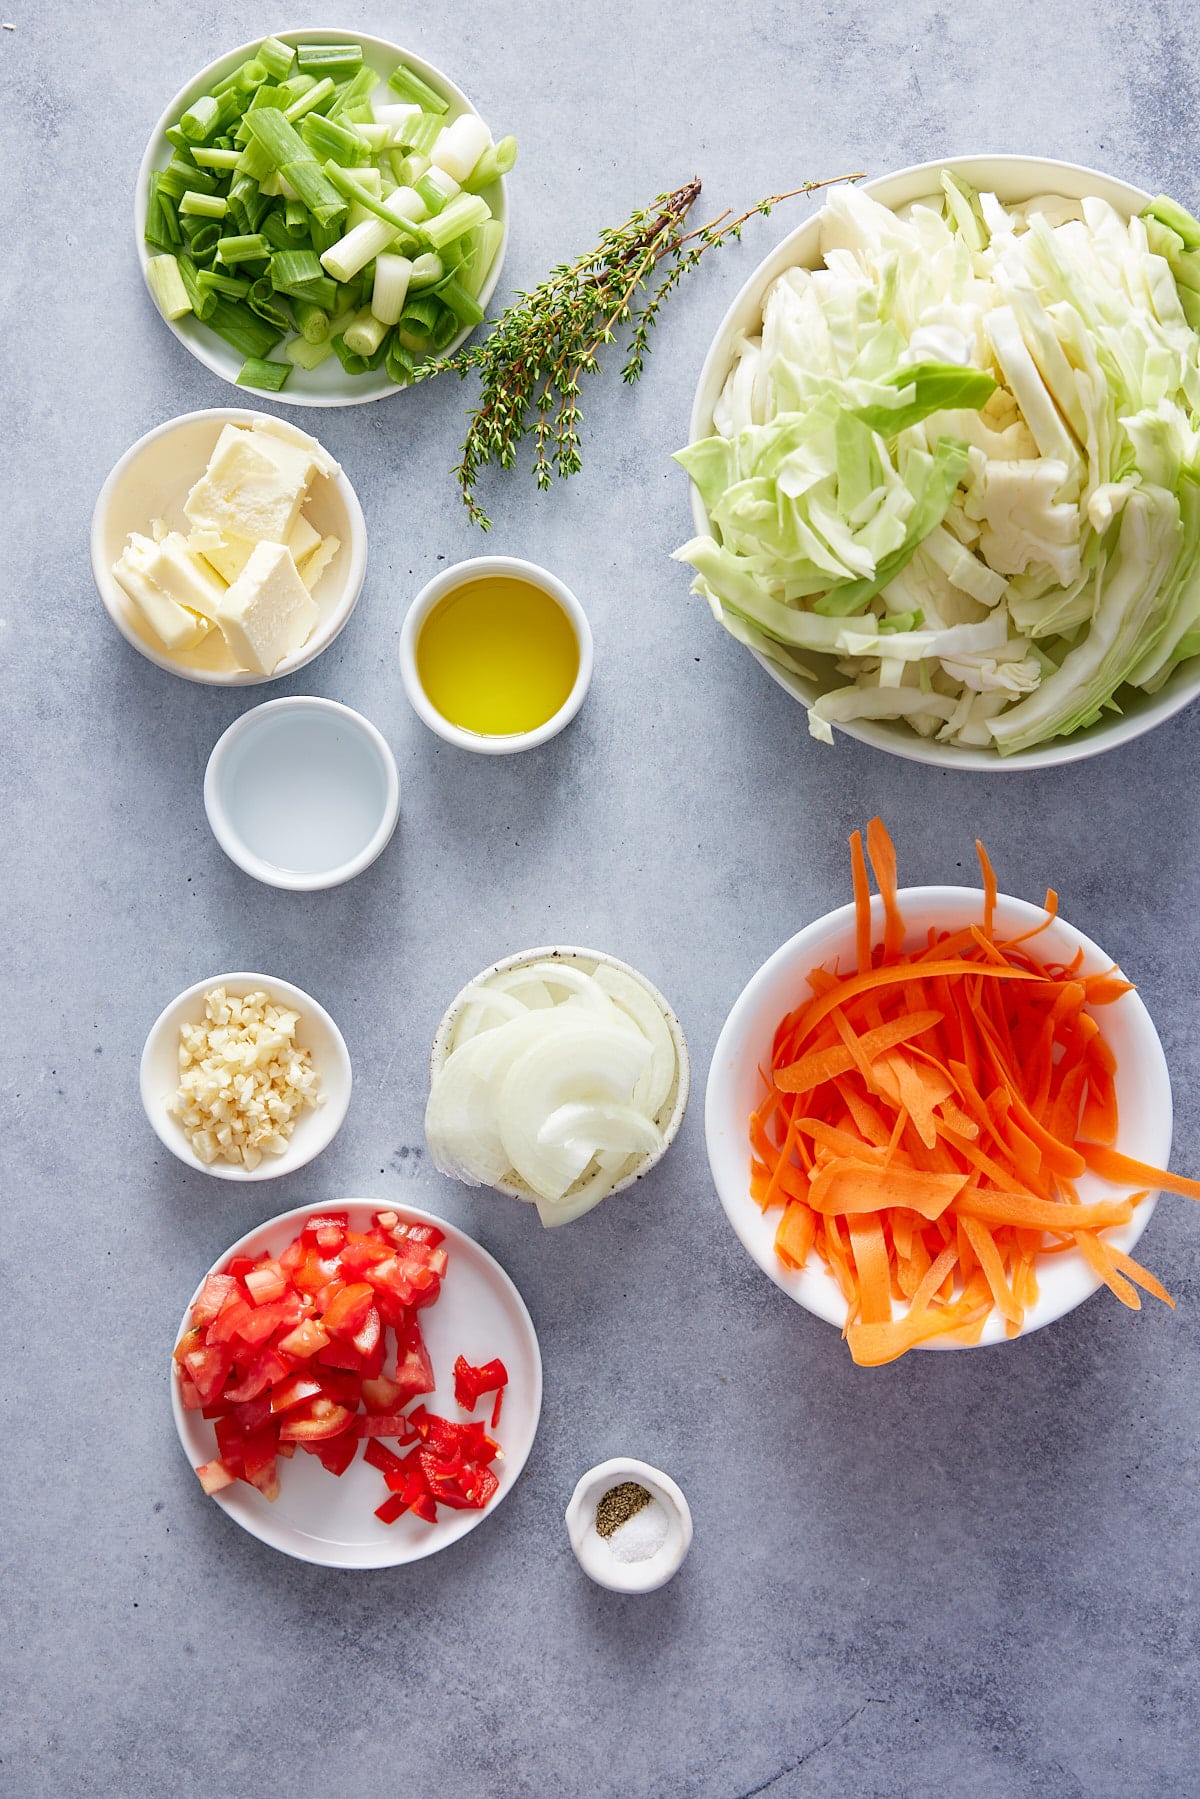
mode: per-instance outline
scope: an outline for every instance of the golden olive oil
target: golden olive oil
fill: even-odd
[[[438,713],[461,729],[482,735],[512,735],[534,730],[555,716],[570,695],[580,666],[579,642],[569,617],[552,596],[530,582],[509,576],[485,576],[468,581],[442,597],[430,612],[419,633],[416,649],[417,672],[423,689]]]

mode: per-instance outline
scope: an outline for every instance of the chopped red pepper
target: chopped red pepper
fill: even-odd
[[[496,1358],[481,1366],[471,1366],[461,1354],[454,1363],[455,1396],[458,1403],[464,1410],[474,1410],[482,1393],[503,1390],[508,1381],[508,1374],[503,1362]]]

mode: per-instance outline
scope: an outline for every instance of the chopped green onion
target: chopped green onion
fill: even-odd
[[[384,222],[409,228],[411,235],[418,235],[410,229],[425,217],[426,207],[414,190],[398,188],[384,200],[376,197],[364,183],[349,172],[330,162],[325,164],[324,173],[337,192],[347,200],[355,202]]]
[[[310,249],[282,250],[273,256],[269,273],[273,287],[279,291],[287,292],[311,282],[322,278],[323,272],[319,258]]]
[[[517,156],[517,139],[510,134],[484,151],[462,186],[465,191],[478,192],[500,177],[509,173],[515,164]]]
[[[289,234],[301,238],[306,238],[309,230],[309,220],[307,211],[302,202],[295,198],[289,198],[285,200],[284,215],[284,224]]]
[[[315,343],[303,337],[293,338],[286,346],[285,353],[291,363],[307,371],[316,368],[334,353],[334,344],[327,335],[324,340]]]
[[[440,316],[444,310],[435,296],[425,293],[408,303],[396,328],[399,342],[407,349],[420,354],[427,352],[433,340],[434,330]]]
[[[216,271],[203,270],[197,274],[197,285],[203,290],[234,299],[243,299],[249,294],[251,283],[244,278],[229,276]]]
[[[207,320],[216,305],[217,296],[200,284],[200,273],[192,257],[181,254],[178,259],[179,272],[193,313],[199,320]]]
[[[357,132],[317,114],[304,119],[300,134],[319,161],[356,165],[366,162],[370,155],[370,145]]]
[[[309,72],[327,70],[341,76],[359,70],[363,62],[362,46],[358,44],[334,43],[303,44],[297,48],[297,57],[300,68]]]
[[[280,333],[247,306],[239,302],[218,297],[217,305],[205,323],[245,356],[265,357],[279,341]]]
[[[385,252],[377,255],[370,307],[376,319],[389,326],[397,323],[402,315],[414,264],[406,257]]]
[[[361,67],[352,80],[342,87],[329,110],[329,117],[356,120],[361,109],[364,122],[371,120],[372,113],[368,103],[369,97],[380,81],[375,71],[368,66]]]
[[[478,300],[499,252],[504,233],[502,225],[494,218],[490,218],[483,224],[459,242],[466,252],[454,273],[468,293]]]
[[[264,260],[270,257],[271,247],[267,238],[261,234],[248,234],[222,238],[217,247],[217,260],[227,265],[249,261]]]
[[[219,195],[198,192],[189,189],[182,197],[179,207],[180,214],[196,216],[208,219],[223,219],[227,211],[227,200]]]
[[[418,365],[416,357],[399,340],[398,336],[393,334],[386,353],[386,369],[390,378],[399,385],[407,385],[411,380]]]
[[[295,59],[295,53],[292,47],[272,36],[263,41],[256,53],[256,58],[267,70],[269,75],[278,82],[286,78]]]
[[[391,156],[393,171],[399,185],[415,187],[416,183],[432,166],[427,156],[412,154],[401,157],[398,152],[392,151]]]
[[[390,226],[381,219],[371,218],[356,226],[337,243],[320,256],[322,267],[339,282],[348,282],[396,240],[402,229],[401,221],[393,217]]]
[[[445,272],[445,266],[441,257],[433,252],[424,252],[413,260],[409,283],[410,290],[415,291],[432,287],[442,279]]]
[[[289,296],[295,309],[295,301],[301,300],[310,305],[315,305],[324,311],[331,314],[338,309],[340,301],[340,286],[331,276],[323,275],[319,278],[289,290]]]
[[[328,77],[312,85],[286,107],[284,115],[291,124],[310,115],[320,116],[320,111],[334,96],[336,90],[333,80]]]
[[[364,308],[355,317],[342,336],[347,350],[364,358],[370,358],[379,347],[390,328],[390,322],[381,320],[368,308]]]
[[[146,277],[153,297],[160,310],[168,320],[173,320],[191,311],[192,307],[176,258],[171,254],[163,254],[149,259],[146,265]]]
[[[309,343],[324,343],[330,335],[330,313],[318,304],[293,295],[291,300],[293,315],[302,337]]]
[[[285,362],[281,363],[248,355],[236,380],[236,384],[268,391],[280,391],[292,374],[292,364]]]
[[[209,93],[196,99],[180,116],[179,128],[189,141],[199,143],[215,133],[219,125],[221,108],[218,99]]]
[[[444,114],[449,109],[449,102],[434,89],[428,85],[408,66],[401,62],[392,72],[388,79],[387,86],[403,100],[416,103],[426,112]]]
[[[435,292],[462,325],[473,327],[481,322],[484,316],[483,310],[475,298],[454,274],[449,274],[438,286]]]
[[[270,156],[257,140],[251,139],[240,152],[237,167],[238,174],[260,184],[273,170],[274,166]]]
[[[284,212],[277,209],[269,213],[262,221],[262,233],[276,250],[284,252],[308,249],[307,232],[289,230]]]
[[[435,145],[443,127],[441,118],[434,114],[424,113],[408,127],[405,134],[406,146],[412,153],[428,157]]]
[[[263,275],[252,283],[246,302],[255,314],[277,328],[282,333],[289,331],[293,325],[291,315],[277,301],[269,278]]]
[[[463,192],[449,202],[440,214],[421,223],[421,235],[436,250],[441,250],[455,239],[485,222],[491,215],[486,203],[481,197]]]
[[[210,260],[221,237],[221,228],[215,221],[193,219],[183,221],[183,229],[189,241],[189,247],[193,258],[200,260]]]
[[[243,153],[231,148],[225,149],[212,146],[195,145],[192,150],[193,159],[200,168],[228,171],[237,168]]]

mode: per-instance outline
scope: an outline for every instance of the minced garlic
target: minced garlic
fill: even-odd
[[[180,1122],[196,1156],[207,1165],[221,1160],[253,1171],[265,1155],[282,1155],[302,1110],[321,1104],[320,1077],[309,1050],[298,1047],[294,1038],[300,1014],[276,1003],[262,990],[235,998],[217,986],[205,996],[205,1021],[181,1026],[179,1052],[180,1085],[169,1111]]]

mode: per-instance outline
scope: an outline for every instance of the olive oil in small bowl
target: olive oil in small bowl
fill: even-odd
[[[479,753],[504,754],[534,747],[560,732],[579,709],[590,681],[593,652],[590,628],[578,600],[557,578],[535,565],[514,558],[484,557],[458,564],[439,575],[420,592],[404,620],[400,649],[401,671],[406,694],[421,720],[448,742]]]

